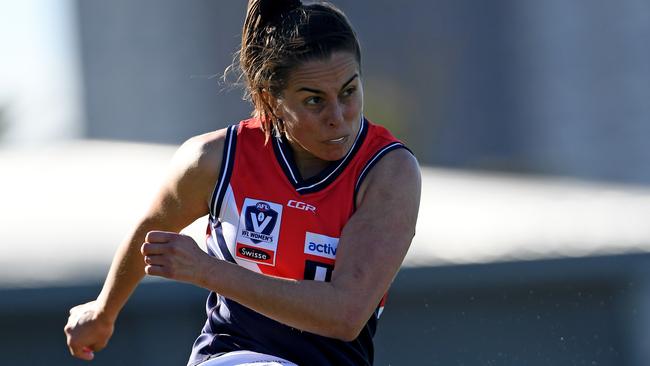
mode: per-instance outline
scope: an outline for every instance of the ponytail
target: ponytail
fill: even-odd
[[[302,6],[301,0],[249,0],[248,4],[246,17],[243,29],[243,41],[255,41],[258,34],[264,33],[264,31],[268,32],[269,26],[273,26],[282,16]]]
[[[264,79],[270,79],[272,75],[264,74],[264,68],[260,66],[264,61],[262,55],[267,52],[259,52],[273,46],[273,40],[269,39],[270,33],[277,29],[278,23],[285,17],[294,10],[303,6],[300,0],[249,0],[242,32],[242,44],[239,52],[240,66],[246,79],[247,89],[246,97],[252,100],[255,110],[255,115],[261,119],[262,127],[268,139],[272,128],[279,129],[278,121],[273,115],[272,109],[262,96],[262,92],[265,88],[260,85],[259,80]]]
[[[300,0],[249,0],[248,5],[246,23],[249,23],[249,19],[253,21],[251,25],[257,27],[262,27],[270,23],[279,18],[283,14],[287,13],[301,6],[302,4]]]

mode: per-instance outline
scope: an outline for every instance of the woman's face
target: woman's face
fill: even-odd
[[[342,159],[351,147],[359,130],[363,103],[363,92],[359,72],[359,66],[353,54],[348,52],[336,52],[329,59],[309,61],[299,66],[290,73],[287,86],[280,97],[273,101],[276,115],[284,121],[285,132],[297,159],[311,159],[315,157],[321,160],[332,161]]]

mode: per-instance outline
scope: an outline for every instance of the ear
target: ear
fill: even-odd
[[[283,117],[282,110],[279,99],[274,96],[266,89],[262,89],[261,93],[262,99],[264,102],[270,109],[273,113],[275,117],[282,119]]]

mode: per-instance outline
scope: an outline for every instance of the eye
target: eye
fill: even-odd
[[[355,93],[357,89],[356,87],[349,87],[343,91],[342,96],[345,97],[349,96]]]
[[[321,104],[323,99],[321,97],[317,96],[312,96],[305,99],[304,103],[307,105],[316,105]]]

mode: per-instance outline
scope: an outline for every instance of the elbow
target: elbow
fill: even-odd
[[[365,311],[362,310],[358,304],[350,306],[345,310],[338,313],[336,324],[332,337],[333,338],[346,342],[351,342],[358,338],[359,335],[369,320],[369,316],[365,316]]]
[[[342,329],[339,333],[335,338],[342,341],[347,342],[351,342],[355,340],[356,340],[360,333],[362,328],[359,328],[347,327],[347,329]]]

